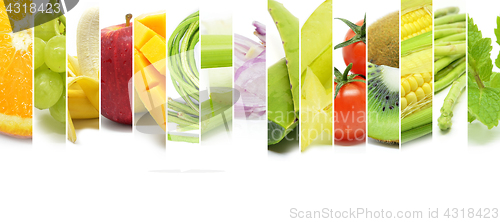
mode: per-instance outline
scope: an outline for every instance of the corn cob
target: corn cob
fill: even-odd
[[[419,73],[406,75],[406,76],[401,78],[401,105],[402,115],[403,119],[412,109],[417,109],[424,104],[429,104],[430,102],[424,100],[431,100],[432,96],[432,76],[430,72],[425,73]],[[410,109],[405,109],[408,107]]]
[[[416,1],[402,0],[401,33],[401,37],[402,41],[401,46],[401,98],[400,102],[401,112],[402,143],[407,142],[408,138],[415,139],[430,132],[431,127],[422,127],[422,125],[429,124],[432,120],[432,112],[428,112],[431,108],[432,104],[433,86],[433,74],[432,44],[433,40],[432,35],[432,0],[422,0]],[[410,118],[413,116],[419,116],[419,118]],[[421,129],[426,130],[418,130],[414,132],[414,129]]]
[[[410,1],[406,0],[402,0],[402,4],[401,25],[401,38],[403,41],[408,39],[419,35],[432,30],[432,0],[416,0]]]

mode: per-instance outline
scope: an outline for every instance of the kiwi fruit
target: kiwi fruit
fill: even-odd
[[[385,16],[379,19],[374,23],[368,27],[368,61],[374,64],[380,65],[384,65],[392,67],[399,68],[399,13],[400,12],[396,11]]]
[[[377,65],[368,63],[367,77],[368,87],[368,137],[375,139],[382,142],[394,144],[399,143],[399,106],[400,74],[399,69],[383,65]]]

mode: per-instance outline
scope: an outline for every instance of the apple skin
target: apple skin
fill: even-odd
[[[127,28],[126,24],[122,24],[105,28],[101,30],[101,114],[112,121],[128,125],[132,125],[132,93],[129,89],[129,83],[133,75],[132,66],[133,41],[132,38],[132,22]]]

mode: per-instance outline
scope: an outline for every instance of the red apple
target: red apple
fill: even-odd
[[[132,91],[129,90],[129,83],[132,77],[132,52],[133,54],[132,25],[130,22],[132,16],[128,14],[126,23],[101,29],[101,114],[107,118],[113,121],[124,124],[132,125]]]

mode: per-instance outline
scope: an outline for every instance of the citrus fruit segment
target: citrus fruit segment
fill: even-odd
[[[0,0],[0,94],[0,133],[22,138],[30,138],[32,135],[32,95],[33,91],[32,86],[32,46],[33,38],[32,29],[12,33],[7,13],[5,9],[3,0]]]

